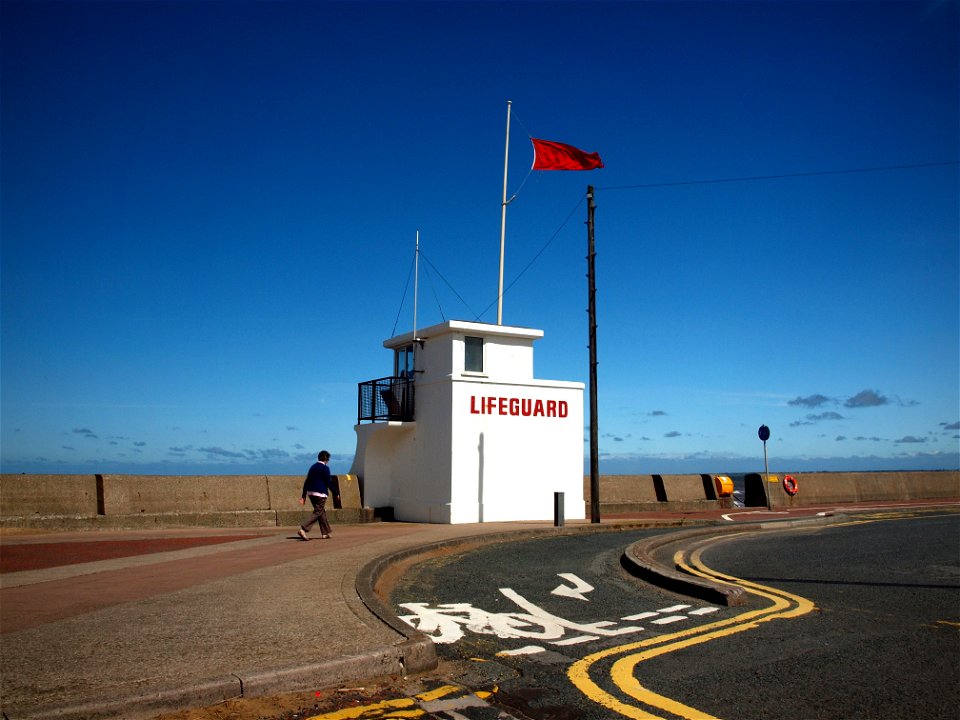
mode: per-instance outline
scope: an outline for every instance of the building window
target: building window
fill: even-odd
[[[465,360],[464,367],[465,371],[483,373],[483,338],[477,337],[465,336]]]
[[[414,373],[414,348],[412,344],[406,347],[395,351],[395,358],[394,377],[407,377],[412,378]]]

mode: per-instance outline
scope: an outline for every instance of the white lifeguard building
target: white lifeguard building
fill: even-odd
[[[533,343],[544,335],[542,330],[452,320],[386,340],[384,346],[393,351],[393,376],[359,384],[356,455],[350,473],[360,478],[364,507],[391,507],[396,520],[438,523],[462,523],[555,519],[555,493],[561,493],[564,519],[584,519],[583,474],[583,383],[534,379]]]

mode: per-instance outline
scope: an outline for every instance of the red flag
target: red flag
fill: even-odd
[[[597,152],[587,153],[572,146],[557,142],[531,138],[534,148],[534,161],[532,170],[591,170],[604,167],[602,160]]]

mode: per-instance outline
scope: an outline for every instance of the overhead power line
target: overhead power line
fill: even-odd
[[[804,177],[836,175],[887,171],[960,165],[960,161],[873,167],[828,171],[819,171],[758,176],[751,176],[731,178],[696,180],[614,186],[598,186],[596,190],[616,190],[639,189],[695,185],[729,183]]]
[[[839,175],[938,167],[960,165],[960,161],[912,164],[826,171],[818,171],[769,175],[654,183],[614,186],[597,186],[595,190],[611,191],[728,183],[758,181],[792,178]],[[576,205],[571,209],[555,232],[548,238],[542,247],[503,290],[504,295],[535,265],[543,254],[559,235],[586,197],[585,193],[579,199]],[[451,284],[422,252],[421,256],[446,285],[454,292],[460,301],[474,317],[478,321],[496,304],[497,300],[492,301],[480,314],[475,313]]]

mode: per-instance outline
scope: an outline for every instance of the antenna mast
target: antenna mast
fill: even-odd
[[[417,339],[417,308],[418,286],[418,275],[419,253],[419,229],[416,232],[415,257],[415,283],[413,307],[413,342],[415,343]]]

